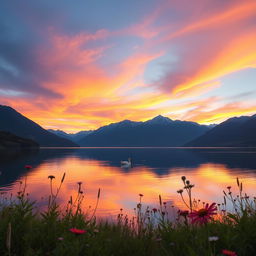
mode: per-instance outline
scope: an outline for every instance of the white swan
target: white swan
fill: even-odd
[[[128,161],[121,161],[121,167],[131,167],[131,158],[128,158]]]

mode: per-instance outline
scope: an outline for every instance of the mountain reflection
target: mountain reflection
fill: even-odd
[[[155,206],[159,193],[170,205],[183,206],[176,191],[183,187],[180,178],[183,174],[188,177],[195,186],[194,191],[194,197],[206,201],[212,201],[221,202],[223,198],[222,191],[227,185],[231,185],[235,190],[235,181],[237,176],[243,180],[248,194],[253,193],[256,182],[256,166],[255,159],[256,153],[255,149],[216,149],[212,148],[204,149],[142,148],[90,148],[72,149],[67,148],[63,149],[41,149],[40,151],[13,157],[0,156],[0,170],[2,174],[0,178],[1,189],[17,193],[20,181],[26,178],[28,191],[33,200],[39,200],[38,204],[42,206],[48,204],[46,199],[49,192],[49,182],[47,178],[50,174],[55,176],[54,185],[58,184],[64,172],[66,172],[66,178],[58,201],[64,205],[71,195],[75,196],[77,192],[77,182],[82,182],[85,195],[87,208],[94,205],[98,188],[102,188],[102,196],[97,214],[101,216],[109,214],[117,214],[120,208],[127,209],[131,214],[140,193],[144,194],[143,201],[146,205]],[[127,159],[131,156],[133,164],[133,168],[121,168],[120,161]],[[34,167],[28,172],[24,167],[27,163]]]
[[[159,176],[168,174],[176,168],[196,168],[203,164],[211,163],[224,165],[228,168],[233,169],[234,172],[244,170],[250,171],[254,173],[256,169],[256,149],[226,148],[196,148],[190,149],[178,148],[81,148],[77,149],[71,148],[66,148],[58,149],[53,148],[49,149],[42,149],[38,152],[31,152],[20,155],[0,155],[0,170],[2,174],[0,182],[1,186],[6,186],[16,180],[27,172],[24,168],[25,164],[30,164],[35,168],[45,162],[49,162],[58,161],[62,159],[74,158],[85,159],[98,160],[100,165],[120,167],[120,160],[126,160],[131,156],[133,168],[144,166]],[[132,172],[132,168],[120,168],[119,172]]]

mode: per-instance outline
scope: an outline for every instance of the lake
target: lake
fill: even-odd
[[[139,201],[139,194],[143,194],[142,201],[145,206],[154,207],[158,205],[159,193],[168,207],[173,206],[185,208],[177,192],[182,186],[181,176],[186,176],[195,186],[193,190],[193,197],[205,202],[223,203],[223,190],[230,185],[236,192],[236,178],[239,177],[243,183],[245,191],[250,195],[255,195],[256,181],[256,149],[227,148],[110,148],[45,148],[38,151],[16,156],[0,156],[0,169],[1,173],[0,180],[1,190],[15,194],[19,190],[20,182],[27,180],[27,190],[31,199],[37,200],[40,207],[46,206],[50,190],[48,175],[55,175],[53,182],[55,190],[65,171],[66,177],[59,195],[59,201],[64,208],[71,195],[75,197],[78,187],[77,183],[82,181],[82,189],[84,193],[84,209],[89,212],[95,205],[99,187],[101,190],[101,195],[97,212],[97,216],[114,218],[120,211],[120,207],[130,216]],[[130,156],[132,160],[132,168],[121,168],[120,160],[127,160]],[[29,170],[24,169],[24,165],[34,166]]]

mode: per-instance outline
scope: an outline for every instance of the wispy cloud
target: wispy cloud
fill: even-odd
[[[122,15],[114,16],[116,11],[109,8],[109,13],[103,13],[97,3],[92,3],[86,8],[82,0],[75,6],[58,2],[52,3],[48,0],[43,3],[29,2],[28,7],[9,3],[3,5],[0,21],[0,99],[2,103],[10,105],[46,127],[58,127],[70,131],[95,128],[113,122],[128,118],[134,120],[146,120],[158,114],[164,114],[175,119],[187,119],[203,123],[220,122],[231,116],[256,113],[256,103],[249,101],[244,105],[242,95],[252,89],[243,84],[232,102],[224,95],[226,85],[222,78],[241,70],[251,69],[256,71],[256,4],[254,0],[228,2],[220,1],[172,1],[162,0],[157,3],[153,1],[131,1],[125,6],[118,3]],[[89,12],[98,8],[100,14]],[[111,0],[108,5],[115,5],[117,1]],[[129,12],[134,18],[127,17]],[[134,9],[134,13],[125,11]]]

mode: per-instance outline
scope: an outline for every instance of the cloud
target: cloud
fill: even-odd
[[[57,127],[72,131],[95,128],[106,124],[124,119],[145,120],[159,114],[165,114],[172,118],[187,119],[204,123],[219,122],[233,115],[251,113],[255,110],[255,103],[249,102],[248,107],[242,104],[243,96],[233,99],[236,103],[224,104],[225,100],[220,93],[225,90],[225,85],[222,81],[223,76],[245,69],[256,67],[256,1],[206,1],[198,0],[194,3],[186,1],[163,1],[157,4],[153,1],[134,1],[124,4],[111,0],[109,13],[103,14],[98,3],[88,2],[87,9],[82,0],[75,5],[66,2],[62,5],[57,1],[30,2],[24,5],[11,3],[5,4],[0,12],[0,98],[1,102],[12,106],[45,127]],[[120,14],[117,14],[111,3],[120,5]],[[241,86],[238,95],[243,95],[247,90]],[[130,17],[127,16],[127,10],[134,10]],[[94,8],[99,8],[97,13],[90,13]],[[232,111],[232,107],[237,109]]]
[[[225,104],[221,106],[211,109],[209,109],[210,105],[209,103],[205,106],[199,106],[196,108],[192,110],[187,112],[185,116],[186,119],[191,120],[198,122],[207,124],[212,123],[218,123],[227,119],[231,117],[245,115],[251,115],[256,113],[256,106],[254,105],[249,106],[240,102],[232,102],[234,103]]]
[[[176,45],[175,53],[178,57],[177,62],[173,64],[169,71],[162,77],[158,84],[161,89],[168,92],[172,91],[175,94],[188,89],[196,87],[203,83],[209,83],[210,81],[218,79],[227,74],[246,68],[255,67],[255,47],[256,43],[255,32],[256,32],[255,21],[256,6],[255,2],[250,1],[250,3],[242,3],[229,7],[223,11],[219,12],[210,13],[210,17],[204,18],[198,17],[188,25],[184,24],[182,28],[169,34],[158,42],[168,42],[173,45]]]

